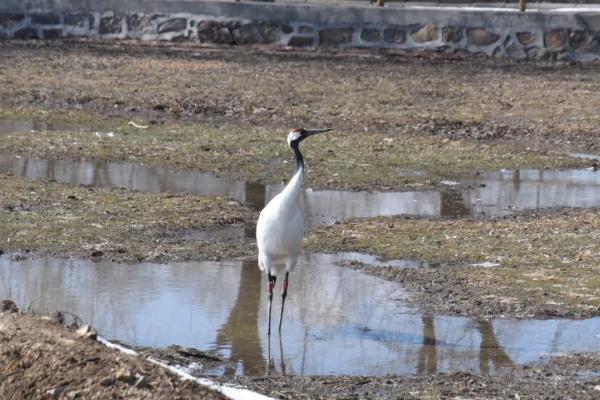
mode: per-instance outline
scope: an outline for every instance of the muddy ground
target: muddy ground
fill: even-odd
[[[429,264],[429,268],[396,268],[389,266],[373,266],[355,262],[344,262],[345,266],[401,283],[416,294],[406,301],[417,305],[423,310],[437,314],[468,315],[480,318],[499,317],[526,318],[585,318],[600,315],[600,290],[597,237],[600,230],[599,210],[567,209],[550,209],[533,212],[527,211],[506,217],[481,219],[472,218],[440,219],[401,217],[358,219],[317,229],[308,236],[307,248],[334,251],[353,251],[373,253],[385,259],[403,259],[418,260]]]
[[[311,187],[374,190],[425,190],[449,178],[467,185],[478,172],[503,168],[551,168],[590,167],[595,161],[570,158],[570,151],[600,152],[597,136],[600,74],[597,64],[544,64],[380,51],[293,50],[267,47],[245,48],[66,40],[47,42],[0,42],[0,119],[46,121],[58,127],[54,130],[2,134],[0,154],[75,160],[123,161],[207,172],[262,183],[284,182],[294,167],[283,139],[292,126],[334,127],[336,132],[305,144],[308,183]],[[557,209],[494,219],[464,217],[449,219],[394,217],[346,221],[308,233],[306,251],[363,251],[385,259],[404,258],[431,263],[436,268],[403,270],[350,263],[344,265],[402,283],[414,296],[409,300],[427,312],[487,317],[583,318],[600,315],[600,286],[597,261],[600,214],[598,210]],[[257,212],[226,198],[190,195],[153,195],[119,189],[107,190],[2,175],[0,189],[0,251],[16,257],[71,256],[127,262],[191,260],[256,257],[253,242],[191,241],[184,239],[190,233],[243,223],[251,232]],[[279,398],[442,398],[468,396],[478,398],[596,398],[600,387],[597,375],[587,373],[599,369],[597,354],[559,357],[544,364],[526,366],[510,375],[481,376],[462,373],[411,377],[248,377],[242,383]],[[100,387],[96,378],[122,362],[150,376],[155,390],[180,390],[185,399],[187,387],[147,366],[97,346],[70,341],[73,335],[48,322],[14,315],[0,317],[11,324],[0,335],[3,354],[26,361],[0,365],[6,396],[46,395],[26,390],[62,390],[60,384],[72,390],[125,394],[138,389],[119,382]],[[38,357],[46,350],[52,364],[27,362],[24,356]],[[80,358],[64,348],[65,342],[90,358]],[[69,375],[82,371],[91,378],[81,381]],[[499,264],[491,268],[472,267],[481,261]],[[42,389],[25,378],[47,383]],[[49,369],[59,370],[56,383]],[[66,366],[81,363],[83,370]],[[132,394],[144,398],[143,390]]]
[[[69,330],[50,320],[17,313],[4,312],[0,314],[0,398],[8,399],[149,399],[224,399],[224,397],[190,381],[184,381],[160,367],[135,357],[110,349],[90,338],[80,336],[73,330]]]
[[[440,374],[422,374],[409,378],[393,376],[374,377],[370,376],[316,377],[273,377],[239,378],[234,381],[259,392],[282,399],[408,399],[446,399],[450,398],[487,399],[596,399],[600,392],[600,379],[596,373],[600,367],[600,360],[596,354],[567,356],[554,358],[543,364],[528,364],[509,374],[497,376],[480,375],[463,372]]]
[[[91,338],[80,336],[75,329],[70,329],[50,319],[31,315],[6,311],[0,313],[0,392],[3,399],[69,399],[73,398],[92,399],[218,399],[225,398],[190,381],[184,381],[163,369],[147,361],[145,356],[175,364],[208,359],[206,355],[191,349],[171,348],[163,351],[151,350],[143,351],[140,357],[130,356],[104,346]],[[467,372],[439,374],[420,374],[410,378],[394,376],[329,376],[311,377],[275,376],[220,378],[223,382],[236,384],[275,398],[286,399],[352,399],[369,398],[388,399],[499,398],[562,399],[566,398],[595,399],[600,391],[600,378],[597,373],[600,368],[600,359],[597,354],[581,354],[556,357],[533,364],[526,364],[514,370],[495,376],[471,374]],[[208,362],[220,362],[211,358]]]

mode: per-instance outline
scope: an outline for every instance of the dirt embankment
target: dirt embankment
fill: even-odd
[[[140,358],[127,355],[111,349],[89,338],[79,336],[76,332],[48,319],[18,313],[2,312],[0,316],[0,399],[221,399],[225,398],[191,381],[183,381],[162,368]],[[558,357],[533,364],[529,364],[496,376],[460,372],[443,374],[420,374],[412,377],[390,376],[314,376],[310,377],[292,376],[226,377],[218,378],[223,382],[240,384],[262,394],[282,399],[353,399],[366,398],[389,399],[501,398],[554,399],[597,399],[600,392],[600,357],[596,354],[582,354]]]
[[[235,381],[267,395],[283,399],[381,399],[385,400],[398,399],[528,399],[597,399],[600,395],[600,380],[592,371],[600,366],[600,360],[596,355],[562,356],[544,365],[526,365],[520,370],[510,374],[497,376],[479,375],[463,372],[443,374],[424,374],[409,378],[394,376],[350,376],[334,377],[328,376],[239,378]]]
[[[52,321],[33,316],[16,313],[5,312],[0,314],[0,399],[137,399],[225,399],[221,394],[209,390],[191,381],[184,381],[160,367],[143,360],[108,348],[92,339],[79,336],[74,332]]]

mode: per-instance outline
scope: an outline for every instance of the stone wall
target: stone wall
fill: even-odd
[[[483,53],[491,56],[524,59],[537,59],[542,58],[584,60],[600,58],[600,12],[569,12],[554,10],[523,13],[504,9],[472,9],[425,7],[397,7],[383,8],[349,5],[306,5],[209,1],[139,0],[104,1],[66,0],[0,0],[0,39],[54,39],[64,37],[87,37],[113,39],[133,38],[144,40],[185,41],[238,45],[247,44],[275,44],[304,47],[311,46],[416,49],[453,53],[460,52]]]

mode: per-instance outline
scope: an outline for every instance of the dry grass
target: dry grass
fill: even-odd
[[[225,225],[253,221],[254,214],[243,207],[224,198],[186,195],[159,195],[131,192],[119,189],[106,190],[29,180],[21,178],[1,176],[0,184],[0,249],[10,253],[23,251],[68,256],[104,258],[127,262],[146,260],[161,261],[183,259],[207,259],[228,256],[246,255],[249,250],[204,242],[184,241],[178,233],[184,230],[198,230]]]
[[[442,274],[446,281],[454,280],[467,286],[476,286],[483,290],[479,297],[473,296],[472,300],[481,299],[485,292],[498,300],[523,299],[534,305],[553,304],[564,305],[565,309],[584,310],[586,315],[595,314],[600,308],[600,213],[596,210],[581,210],[554,214],[490,220],[459,219],[455,220],[442,220],[391,218],[380,218],[352,221],[317,230],[310,235],[306,242],[308,251],[356,251],[373,253],[387,259],[414,259],[442,265],[449,264],[454,266],[422,272],[419,278],[430,279],[433,283]],[[381,272],[399,279],[417,279],[402,273],[385,270]],[[480,263],[486,261],[500,265],[492,268],[468,267],[473,263]]]
[[[57,120],[63,123],[79,123],[83,129],[66,128],[47,132],[18,132],[4,135],[0,147],[1,153],[57,159],[115,161],[126,161],[180,169],[190,169],[213,172],[255,182],[270,183],[286,181],[293,172],[293,157],[285,141],[287,132],[230,124],[218,126],[204,123],[193,124],[171,123],[151,126],[147,129],[137,129],[122,119],[99,119],[95,121],[88,115],[60,115]],[[483,144],[467,140],[439,140],[430,136],[388,136],[378,133],[367,134],[337,130],[326,135],[317,136],[303,143],[308,169],[306,183],[313,187],[330,187],[375,190],[400,190],[431,187],[446,179],[470,179],[477,171],[507,168],[561,168],[581,166],[588,161],[574,159],[565,155],[544,151],[531,151],[506,144],[496,143]],[[418,171],[423,174],[405,176],[399,171]],[[106,137],[105,132],[114,132],[113,137]]]
[[[600,85],[600,72],[594,65],[554,66],[493,62],[482,60],[454,61],[395,57],[369,52],[275,52],[267,50],[244,50],[142,45],[136,43],[99,45],[73,42],[53,42],[44,47],[8,42],[0,44],[3,56],[0,60],[0,88],[4,105],[34,104],[41,107],[110,112],[150,112],[159,109],[175,116],[221,117],[249,121],[254,124],[274,126],[311,125],[330,125],[362,132],[364,128],[393,130],[399,126],[435,119],[468,122],[489,122],[562,133],[580,131],[594,133],[600,119],[596,107]]]

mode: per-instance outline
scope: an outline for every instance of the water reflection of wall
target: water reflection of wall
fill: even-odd
[[[9,134],[26,132],[41,131],[45,131],[58,129],[62,126],[45,122],[31,121],[9,120],[0,120],[0,134]],[[64,125],[61,127],[65,127],[68,125]]]
[[[128,163],[106,163],[90,161],[78,163],[64,160],[49,160],[0,156],[0,173],[12,173],[16,175],[100,187],[123,187],[150,193],[177,192],[224,195],[249,204],[258,210],[283,189],[283,185],[263,185],[249,183],[208,173],[200,173],[192,171],[172,171],[161,168]],[[301,199],[308,227],[352,217],[368,217],[382,215],[410,214],[421,215],[439,215],[441,211],[441,195],[437,192],[399,192],[381,193],[338,191],[314,191],[306,189]]]
[[[600,351],[600,340],[594,336],[600,329],[600,318],[577,321],[559,320],[532,321],[522,320],[477,321],[466,318],[443,316],[422,316],[417,310],[404,307],[398,299],[406,298],[406,292],[396,284],[334,265],[341,258],[335,255],[307,255],[299,261],[298,273],[292,273],[283,329],[283,354],[287,371],[291,374],[323,374],[336,373],[365,374],[403,374],[455,370],[468,370],[494,373],[518,363],[538,360],[541,355],[572,351]],[[14,261],[0,256],[0,297],[13,296],[21,307],[33,306],[34,310],[45,312],[63,310],[75,313],[98,328],[105,336],[143,345],[166,346],[174,343],[204,349],[214,349],[233,361],[232,368],[213,372],[262,374],[268,357],[266,283],[253,262],[208,263],[186,263],[167,265],[144,264],[132,266],[72,260],[36,260]],[[274,340],[271,350],[276,370],[280,371],[282,366],[278,340]],[[281,287],[279,282],[274,303],[275,316],[279,311]]]
[[[450,188],[440,191],[408,192],[361,192],[326,190],[320,191],[304,190],[301,201],[305,212],[307,227],[311,227],[353,217],[368,217],[404,214],[436,216],[462,216],[471,214],[506,215],[517,209],[555,207],[559,206],[582,207],[596,207],[600,205],[600,172],[588,170],[551,171],[547,170],[516,170],[518,171],[485,173],[477,182],[478,188],[461,190]],[[181,192],[203,194],[216,194],[230,197],[259,209],[283,189],[283,184],[265,186],[210,174],[191,171],[172,171],[162,168],[129,163],[73,162],[61,160],[57,161],[7,156],[0,156],[0,173],[12,173],[16,175],[101,187],[123,187],[146,192]]]
[[[186,264],[159,265],[153,264],[140,264],[133,266],[108,263],[94,263],[83,260],[64,260],[46,259],[18,262],[0,258],[0,295],[13,297],[20,307],[32,306],[35,311],[51,313],[56,310],[71,311],[109,336],[140,345],[164,346],[173,343],[190,346],[213,341],[217,330],[225,321],[236,299],[231,296],[216,295],[214,288],[224,285],[229,289],[225,292],[237,292],[240,286],[239,263],[206,264],[201,268],[191,268]]]
[[[305,217],[307,227],[313,227],[317,225],[330,223],[340,220],[355,217],[365,217],[384,216],[404,214],[433,216],[441,214],[441,196],[439,192],[426,191],[422,192],[360,192],[323,190],[315,191],[308,189],[302,193],[301,202]],[[268,185],[266,189],[266,196],[267,202],[283,189],[283,185]]]
[[[96,161],[74,162],[63,160],[47,160],[31,158],[19,158],[0,156],[0,172],[11,172],[16,175],[100,187],[125,187],[130,189],[153,193],[176,192],[207,194],[220,194],[245,202],[246,186],[244,182],[228,178],[218,177],[214,174],[189,171],[172,171],[158,167],[153,167],[130,163],[105,163]]]
[[[485,186],[470,190],[464,191],[462,195],[465,203],[472,213],[491,215],[505,215],[513,212],[513,207],[520,209],[534,209],[565,206],[570,207],[595,207],[600,206],[600,172],[589,170],[567,170],[563,171],[541,170],[517,170],[503,172],[489,173],[483,176],[481,182]]]

